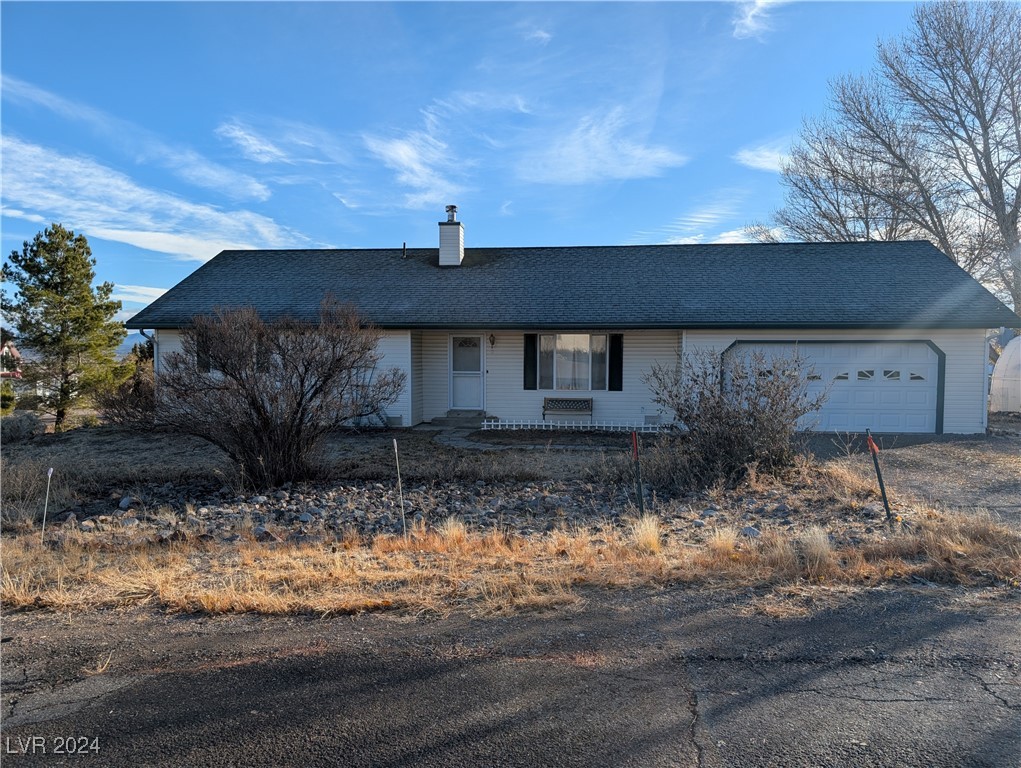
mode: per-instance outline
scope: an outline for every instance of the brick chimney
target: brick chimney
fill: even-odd
[[[439,266],[460,266],[464,256],[464,234],[462,224],[456,219],[457,209],[455,205],[446,205],[447,220],[439,223]]]

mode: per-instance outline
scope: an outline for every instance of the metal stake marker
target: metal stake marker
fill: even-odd
[[[47,476],[47,485],[44,504],[44,512],[42,521],[41,536],[41,544],[44,544],[44,538],[46,521],[48,506],[48,499],[50,491],[50,485],[53,472],[53,468],[52,467],[48,469]]]
[[[872,457],[877,476],[883,502],[888,526],[892,527],[893,523],[893,519],[882,475],[878,458],[879,450],[871,435],[870,429],[866,428],[867,444]]]
[[[644,515],[644,498],[639,455],[639,445],[637,431],[632,430],[633,458],[635,466],[635,477],[637,501],[640,515]]]
[[[407,537],[407,530],[405,512],[405,507],[402,488],[399,461],[398,446],[396,438],[393,438],[393,444],[394,448],[397,473],[398,486],[401,508],[402,528],[404,536]]]

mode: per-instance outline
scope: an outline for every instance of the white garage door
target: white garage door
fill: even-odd
[[[936,432],[938,358],[934,350],[923,342],[846,343],[842,342],[802,342],[797,345],[797,352],[806,362],[811,394],[828,389],[828,397],[820,412],[806,417],[801,427],[817,431],[862,432],[867,428],[875,432]],[[759,349],[768,354],[790,355],[794,347],[789,343],[738,344],[731,352]]]

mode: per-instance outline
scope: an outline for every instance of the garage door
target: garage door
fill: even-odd
[[[828,389],[828,395],[821,412],[805,417],[802,428],[818,431],[861,432],[868,428],[876,432],[936,432],[936,423],[939,361],[936,352],[924,342],[801,342],[796,345],[798,354],[806,361],[810,393],[815,394]],[[796,347],[789,343],[740,343],[731,349],[731,353],[748,352],[753,349],[761,350],[768,355],[790,355]]]

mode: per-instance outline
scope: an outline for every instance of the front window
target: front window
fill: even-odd
[[[544,334],[539,337],[538,360],[538,389],[573,390],[607,390],[607,336],[583,334]]]

